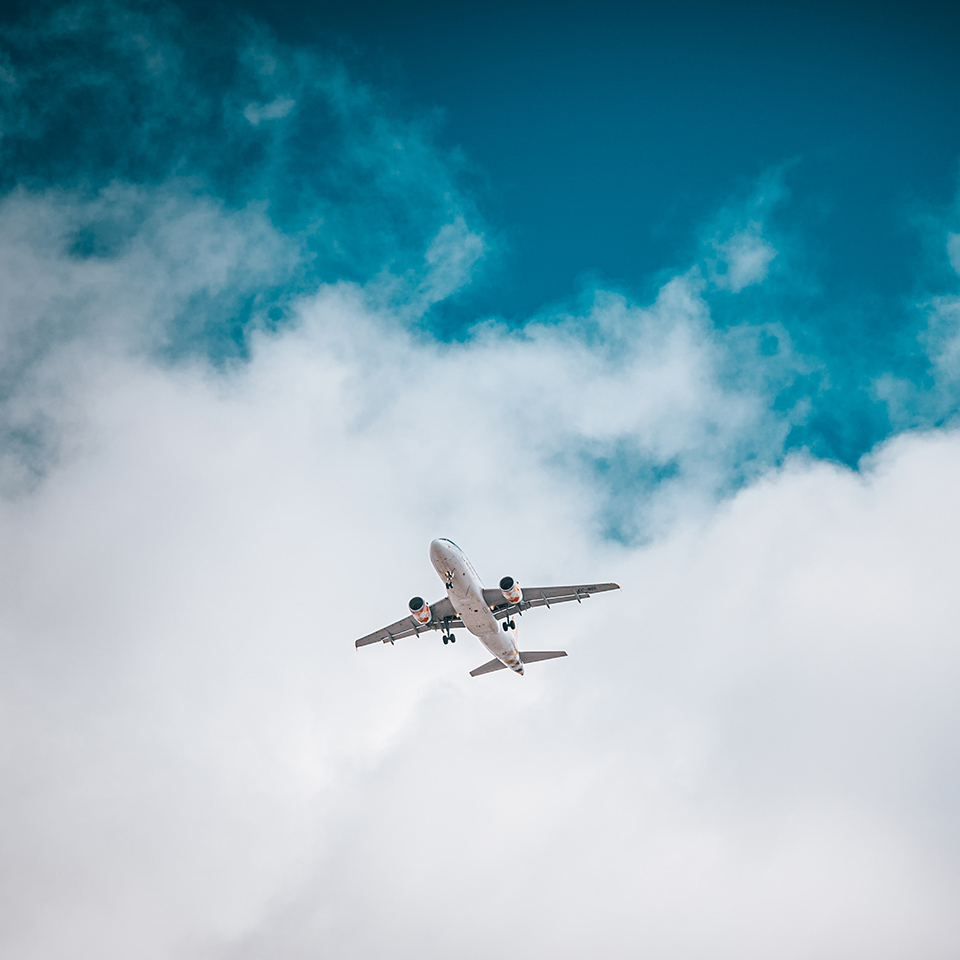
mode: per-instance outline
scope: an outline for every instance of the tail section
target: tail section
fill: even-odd
[[[567,656],[565,651],[519,651],[520,661],[525,664]],[[469,672],[474,677],[508,668],[507,665],[498,659],[494,659]]]

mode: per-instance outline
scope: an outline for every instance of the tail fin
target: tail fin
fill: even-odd
[[[520,659],[524,665],[535,662],[567,656],[566,651],[520,651]],[[469,672],[474,677],[504,669],[506,669],[506,665],[496,658]]]

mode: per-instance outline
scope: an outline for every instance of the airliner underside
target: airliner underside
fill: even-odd
[[[545,587],[522,587],[511,577],[503,577],[497,590],[484,588],[478,575],[460,548],[449,539],[436,539],[430,545],[430,560],[446,586],[447,596],[429,605],[420,597],[413,597],[409,604],[410,615],[356,641],[356,648],[378,642],[393,644],[397,640],[435,630],[442,631],[444,643],[455,642],[454,629],[464,628],[477,637],[495,658],[470,672],[474,676],[509,668],[522,675],[526,663],[566,656],[566,651],[519,651],[517,647],[517,626],[513,616],[535,607],[550,607],[556,604],[575,600],[581,602],[596,593],[620,589],[616,583],[606,583]]]

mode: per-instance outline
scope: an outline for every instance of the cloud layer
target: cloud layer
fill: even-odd
[[[2,638],[4,937],[7,956],[201,957],[549,954],[806,955],[952,956],[958,942],[956,798],[956,531],[960,441],[954,433],[908,436],[878,451],[861,475],[798,457],[763,477],[712,515],[701,510],[640,551],[597,540],[588,489],[508,437],[509,412],[535,404],[488,403],[512,378],[483,344],[428,349],[337,291],[305,305],[298,330],[259,340],[250,365],[225,381],[200,365],[174,368],[99,355],[73,401],[84,413],[72,456],[27,500],[5,501]],[[520,627],[531,646],[564,646],[572,656],[522,678],[469,678],[484,652],[466,636],[452,649],[433,638],[355,652],[351,640],[398,615],[406,596],[432,590],[425,544],[438,532],[462,542],[489,583],[508,572],[527,583],[613,576],[624,594],[526,617]],[[570,384],[547,374],[533,392],[562,419]],[[546,369],[584,348],[560,343]]]

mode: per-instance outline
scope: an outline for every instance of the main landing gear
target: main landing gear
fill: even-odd
[[[443,642],[445,645],[449,643],[455,643],[457,638],[451,633],[443,635]]]
[[[504,631],[511,630],[515,630],[516,626],[515,621],[511,619],[511,620],[502,622],[502,627]]]

